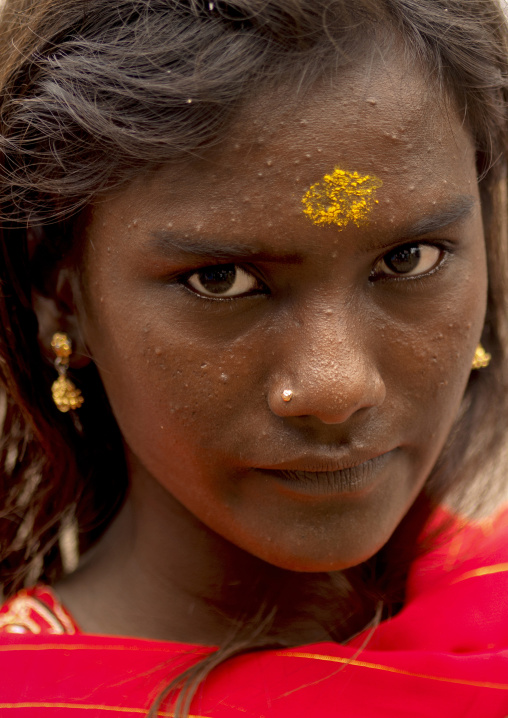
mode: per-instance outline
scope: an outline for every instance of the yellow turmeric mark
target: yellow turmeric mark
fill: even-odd
[[[376,190],[382,186],[382,181],[377,177],[350,172],[337,168],[330,174],[326,174],[322,180],[312,185],[301,200],[304,206],[303,212],[317,225],[334,224],[342,228],[352,221],[359,227],[365,222],[370,211],[379,202],[375,198]]]

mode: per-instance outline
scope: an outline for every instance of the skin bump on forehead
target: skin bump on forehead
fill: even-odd
[[[295,219],[302,216],[302,199],[310,193],[322,192],[326,175],[334,178],[328,188],[348,185],[349,189],[356,178],[372,178],[364,186],[369,222],[379,213],[374,204],[381,203],[395,183],[404,189],[399,200],[414,204],[415,198],[407,193],[412,190],[417,196],[423,185],[436,187],[450,176],[450,164],[460,166],[466,153],[474,160],[474,148],[453,100],[428,83],[428,73],[413,64],[409,72],[398,54],[388,56],[348,70],[339,77],[325,77],[304,93],[291,86],[282,86],[276,90],[262,90],[242,108],[230,129],[227,141],[195,158],[166,168],[163,183],[168,199],[188,208],[189,226],[199,223],[204,215],[208,224],[223,222],[228,211],[234,232],[234,223],[256,216],[256,225],[261,212],[267,224],[276,223],[281,210],[292,209]],[[323,202],[308,201],[305,208],[308,217],[326,225],[330,217],[323,214]],[[354,224],[363,218],[362,203],[345,215]],[[433,161],[434,155],[445,152],[442,174]],[[333,174],[337,169],[349,173],[341,178]],[[153,177],[155,189],[161,182],[159,173]],[[195,191],[187,192],[191,184]],[[144,177],[140,184],[147,185]]]
[[[97,312],[83,317],[83,330],[134,464],[133,483],[150,477],[213,531],[259,558],[291,570],[336,570],[366,559],[386,541],[422,487],[449,434],[461,402],[484,319],[486,282],[483,241],[473,145],[450,102],[436,103],[418,71],[405,72],[391,56],[384,64],[360,66],[335,82],[323,80],[304,96],[290,87],[262,94],[243,108],[223,145],[193,161],[165,166],[96,206],[88,231],[90,296]],[[360,449],[363,457],[393,456],[394,468],[360,500],[308,501],[275,485],[267,472],[299,457],[315,456],[314,472],[331,452],[346,452],[346,467]],[[315,224],[302,212],[304,194],[338,168],[347,184],[365,176],[379,181],[365,231],[350,220],[345,227]],[[441,233],[444,209],[446,233],[426,242],[442,259],[436,270],[407,281],[376,280],[380,262],[420,231]],[[239,299],[218,302],[190,291],[191,279],[220,264],[242,266],[256,290]],[[291,402],[283,402],[280,392],[289,388],[295,393]],[[464,195],[470,204],[451,204]]]

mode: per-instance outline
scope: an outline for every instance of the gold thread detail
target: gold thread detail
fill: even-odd
[[[110,712],[123,713],[140,714],[146,716],[147,712],[147,708],[131,708],[116,706],[70,703],[21,702],[19,703],[0,703],[0,709],[44,708],[59,709],[98,710]],[[172,712],[160,711],[156,714],[161,718],[174,718],[175,714]],[[194,714],[189,714],[189,718],[205,718],[207,717]]]
[[[0,644],[0,652],[41,651],[55,650],[56,651],[92,650],[123,651],[129,651],[137,650],[150,653],[156,652],[160,652],[161,648],[157,646],[145,646],[144,641],[151,643],[146,639],[138,639],[139,643],[135,647],[122,645],[109,645],[78,643],[37,643],[31,644],[27,643],[17,644]],[[197,658],[208,655],[211,652],[198,645],[191,646]],[[187,648],[183,648],[178,651],[174,651],[174,654],[188,656],[189,652]]]
[[[478,569],[472,570],[463,574],[450,582],[453,583],[457,583],[467,579],[499,573],[508,572],[508,563],[503,563],[494,565],[482,567]]]
[[[358,667],[366,668],[418,678],[435,681],[476,687],[503,690],[508,690],[508,684],[503,684],[475,681],[471,681],[467,679],[456,679],[443,676],[434,676],[426,674],[420,674],[386,665],[366,662],[353,659],[315,654],[295,652],[286,652],[280,651],[275,655],[299,658],[304,658],[345,664]]]
[[[361,175],[357,172],[349,172],[336,167],[331,174],[326,174],[322,180],[312,185],[302,198],[302,202],[304,206],[303,212],[317,225],[335,225],[341,228],[352,222],[359,227],[365,224],[368,215],[378,200],[375,199],[376,190],[382,186],[382,181],[378,177],[367,175]]]

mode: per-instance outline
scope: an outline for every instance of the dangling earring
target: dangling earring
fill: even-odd
[[[485,351],[483,347],[480,342],[477,347],[475,353],[472,363],[472,370],[476,370],[488,367],[491,360],[491,355]]]
[[[66,333],[57,332],[52,336],[51,346],[56,356],[54,363],[55,368],[60,376],[56,379],[52,385],[52,394],[53,400],[59,410],[64,413],[70,410],[75,410],[80,408],[84,401],[80,391],[67,377],[67,372],[69,364],[69,358],[72,352],[72,342]]]

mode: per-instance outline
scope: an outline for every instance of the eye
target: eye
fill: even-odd
[[[443,255],[443,250],[439,247],[432,245],[420,243],[408,244],[397,247],[386,254],[376,263],[371,274],[372,279],[388,275],[391,276],[402,276],[407,277],[424,275],[439,265]]]
[[[182,282],[200,296],[219,298],[230,298],[243,296],[264,290],[263,285],[256,277],[238,265],[230,264],[224,264],[202,268],[186,276]]]

